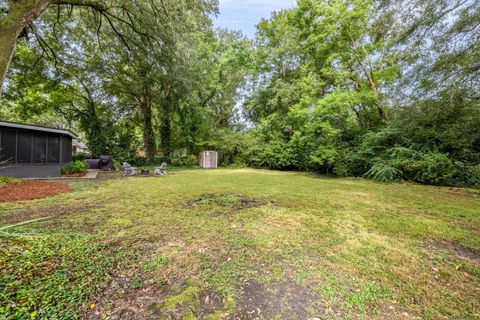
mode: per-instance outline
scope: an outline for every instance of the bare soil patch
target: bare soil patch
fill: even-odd
[[[204,206],[209,205],[214,207],[218,207],[220,210],[214,211],[214,215],[218,216],[226,214],[236,213],[240,211],[245,209],[259,207],[269,203],[269,201],[262,199],[254,198],[246,196],[240,193],[213,193],[207,192],[202,194],[193,200],[189,201],[185,206],[190,209],[194,208],[198,206]]]
[[[480,251],[463,245],[457,242],[453,241],[431,241],[426,244],[426,247],[431,250],[443,252],[457,257],[469,259],[475,261],[480,262]]]
[[[110,283],[107,290],[103,294],[98,297],[94,307],[89,309],[84,316],[84,319],[94,320],[107,319],[117,320],[128,319],[144,320],[157,319],[182,319],[187,318],[192,315],[201,319],[217,311],[221,311],[224,307],[223,301],[218,293],[206,290],[202,291],[199,287],[192,287],[185,283],[176,284],[156,283],[150,279],[143,279],[137,284],[137,275],[116,275]]]
[[[276,319],[279,315],[286,319],[307,319],[312,318],[325,319],[332,318],[326,316],[326,308],[321,303],[321,296],[311,288],[306,286],[302,286],[290,280],[277,282],[266,285],[252,279],[244,283],[240,289],[241,294],[238,303],[239,311],[230,318],[233,319]]]
[[[33,181],[22,181],[24,182],[10,184],[0,187],[0,202],[12,202],[17,201],[39,199],[55,195],[62,193],[72,191],[68,184],[64,183],[53,182]]]
[[[158,319],[158,313],[155,307],[159,303],[163,302],[168,293],[166,286],[152,285],[140,288],[128,288],[128,284],[124,283],[122,289],[117,286],[121,283],[115,283],[110,285],[111,288],[107,295],[102,296],[100,301],[88,310],[83,319],[95,320],[106,319],[118,320],[125,319]]]

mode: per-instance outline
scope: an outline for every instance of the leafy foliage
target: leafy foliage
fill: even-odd
[[[14,177],[10,177],[0,176],[0,186],[4,184],[16,183],[22,181],[19,179]]]
[[[110,154],[120,161],[129,161],[136,165],[159,164],[162,157],[177,165],[194,165],[200,150],[219,150],[221,164],[295,170],[310,170],[326,174],[367,177],[383,181],[406,180],[435,185],[478,186],[478,167],[480,163],[480,89],[478,4],[474,1],[449,1],[299,0],[294,8],[277,12],[259,23],[256,37],[252,42],[235,31],[213,30],[210,18],[217,5],[215,1],[154,1],[134,4],[124,2],[127,10],[136,20],[136,27],[119,22],[115,29],[105,24],[99,26],[94,17],[81,15],[81,9],[75,8],[69,13],[50,6],[31,27],[39,36],[31,40],[21,39],[5,86],[6,90],[0,109],[0,118],[73,128],[87,142],[93,155]],[[91,24],[100,27],[94,33]]]
[[[299,1],[295,8],[274,14],[259,25],[256,53],[257,65],[253,92],[246,104],[246,116],[256,124],[253,135],[255,139],[248,152],[249,165],[280,169],[293,169],[312,170],[340,175],[363,176],[382,181],[410,180],[425,184],[471,186],[477,186],[476,166],[480,163],[479,141],[480,103],[474,92],[479,90],[478,82],[466,82],[465,77],[471,78],[476,72],[466,70],[458,55],[448,57],[444,52],[453,51],[446,39],[478,35],[480,30],[463,28],[459,25],[472,23],[472,3],[468,2],[454,6],[413,1],[416,7],[429,6],[423,16],[414,17],[414,22],[406,20],[392,27],[388,21],[405,13],[400,5],[367,1],[306,1]],[[415,41],[416,33],[432,27],[431,48]],[[414,84],[401,75],[410,72],[413,67],[416,71],[416,77],[421,76],[438,86],[425,86],[425,81]],[[417,46],[431,54],[428,59],[439,59],[432,63],[426,63]],[[459,72],[443,65],[444,59],[458,64]],[[462,54],[475,55],[474,50],[464,47]],[[442,34],[441,24],[451,26],[447,34]],[[409,96],[402,95],[398,90],[411,91]],[[426,19],[432,19],[432,25],[427,26]]]
[[[397,181],[401,175],[401,171],[393,167],[383,164],[375,164],[366,172],[365,176],[374,180],[382,182],[390,182]]]
[[[78,160],[71,163],[64,165],[62,165],[61,172],[63,174],[77,174],[86,173],[88,168],[88,167],[85,161]]]
[[[0,297],[0,315],[5,318],[20,319],[71,319],[78,318],[81,311],[78,307],[85,304],[91,295],[99,290],[99,284],[108,276],[108,272],[112,267],[114,256],[106,245],[98,244],[92,244],[92,237],[85,234],[77,234],[70,232],[54,232],[50,230],[42,230],[33,237],[28,235],[28,230],[17,230],[17,234],[26,234],[14,239],[2,239],[3,243],[0,256],[0,286],[2,293]]]

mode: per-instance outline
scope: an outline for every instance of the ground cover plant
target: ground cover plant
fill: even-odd
[[[380,183],[362,179],[335,179],[300,173],[245,169],[221,169],[217,170],[175,170],[167,177],[139,177],[121,178],[121,173],[104,173],[94,181],[80,180],[69,182],[73,192],[39,200],[0,204],[0,316],[8,319],[25,318],[49,319],[58,318],[119,319],[228,319],[478,319],[480,315],[480,194],[477,190],[424,186],[407,183]]]
[[[8,177],[0,176],[0,186],[3,185],[13,183],[17,183],[21,181],[20,179],[13,177]]]

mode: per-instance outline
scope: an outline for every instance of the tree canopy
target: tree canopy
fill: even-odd
[[[78,132],[95,156],[108,153],[120,160],[146,162],[161,157],[180,164],[194,164],[199,152],[206,149],[219,150],[223,165],[244,165],[286,170],[308,170],[331,175],[365,177],[383,181],[410,180],[431,185],[480,186],[480,4],[478,0],[433,1],[411,0],[394,1],[372,0],[299,0],[292,9],[276,12],[258,24],[255,40],[246,39],[240,32],[213,28],[212,22],[219,4],[214,0],[178,1],[171,0],[127,1],[122,0],[96,1],[19,0],[0,2],[0,72],[4,79],[0,119],[66,127]]]

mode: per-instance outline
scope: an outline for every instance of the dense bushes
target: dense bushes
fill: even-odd
[[[292,119],[292,111],[274,124],[270,123],[265,127],[263,123],[246,135],[250,137],[251,141],[244,153],[245,162],[250,166],[277,169],[311,170],[323,173],[333,173],[339,176],[358,176],[385,182],[405,180],[424,184],[458,186],[480,187],[480,104],[464,98],[459,91],[439,100],[425,100],[414,106],[391,110],[390,119],[381,126],[367,130],[361,127],[343,125],[329,128],[331,122],[320,124],[322,120],[297,126]]]
[[[158,166],[165,162],[172,165],[177,166],[193,166],[198,164],[197,155],[187,154],[173,153],[169,156],[157,156],[151,159],[144,157],[137,157],[130,159],[125,160],[133,165],[141,167],[144,166]]]
[[[467,185],[474,186],[477,178],[473,177],[468,177],[462,172],[467,169],[463,163],[458,162],[454,163],[447,155],[437,152],[418,152],[410,150],[408,158],[404,156],[385,158],[375,158],[372,162],[370,169],[365,174],[366,177],[371,178],[375,180],[387,182],[400,180],[409,180],[425,184],[440,185]]]
[[[172,152],[170,155],[170,163],[175,166],[193,166],[198,165],[198,156],[193,154],[188,154],[186,151],[182,150],[178,150],[180,151]]]
[[[130,159],[132,160],[127,159],[125,160],[135,166],[140,166],[138,167],[147,166],[158,166],[165,162],[172,165],[177,166],[193,166],[198,164],[197,156],[190,154],[182,153],[178,152],[174,152],[169,156],[157,156],[151,159],[144,157],[137,157]]]
[[[390,146],[385,137],[383,131],[377,134],[383,138],[375,141],[381,143],[374,145],[367,143],[362,144],[353,150],[340,150],[339,155],[333,162],[327,162],[320,166],[310,158],[300,157],[291,146],[290,142],[280,141],[273,141],[266,143],[253,145],[245,151],[248,166],[275,169],[303,170],[308,169],[324,173],[333,173],[339,176],[360,176],[383,182],[390,182],[402,180],[412,181],[424,184],[480,187],[480,164],[476,164],[451,158],[448,154],[437,151],[419,151],[411,147],[404,147],[396,145]],[[364,140],[371,140],[372,136],[366,136]]]
[[[140,166],[138,167],[147,166],[151,166],[160,165],[164,162],[171,163],[170,159],[169,157],[161,156],[157,156],[151,159],[147,159],[146,157],[135,157],[130,159],[126,159],[122,160],[125,161],[129,163],[134,166]]]
[[[73,162],[74,161],[81,161],[85,160],[85,158],[89,155],[86,153],[80,152],[76,154],[72,157]]]
[[[262,144],[252,146],[248,151],[247,164],[254,167],[265,167],[273,169],[286,169],[295,167],[295,156],[292,151],[286,142],[276,140],[262,145]]]
[[[86,173],[88,169],[88,168],[87,164],[83,161],[74,161],[74,162],[67,164],[63,165],[61,169],[61,173],[64,174],[79,174]]]

